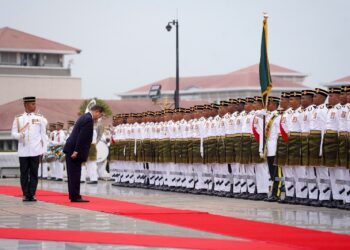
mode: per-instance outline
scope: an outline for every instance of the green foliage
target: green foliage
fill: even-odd
[[[103,106],[105,111],[104,113],[106,117],[108,117],[112,115],[112,111],[107,102],[101,99],[96,98],[92,98],[95,99],[97,104]],[[85,110],[87,106],[92,99],[86,99],[85,101],[84,99],[79,108],[79,115],[81,115],[85,113]]]

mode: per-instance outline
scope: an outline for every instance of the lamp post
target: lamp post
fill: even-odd
[[[169,22],[165,29],[169,32],[170,32],[172,28],[172,26],[175,26],[176,28],[176,86],[174,96],[175,107],[176,109],[179,108],[179,101],[180,103],[179,96],[179,51],[178,32],[178,20],[174,20],[170,22]]]

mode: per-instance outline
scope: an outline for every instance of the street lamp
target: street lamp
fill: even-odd
[[[172,26],[175,26],[176,28],[176,87],[174,95],[175,107],[175,108],[179,108],[179,51],[178,32],[178,20],[174,20],[170,22],[169,22],[165,29],[169,32],[170,32],[172,28]]]

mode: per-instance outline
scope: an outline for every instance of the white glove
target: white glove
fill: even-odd
[[[264,153],[263,152],[259,152],[260,158],[264,159],[262,158],[264,158]]]
[[[254,114],[258,117],[261,118],[262,118],[267,115],[267,113],[266,109],[263,109],[258,111]]]

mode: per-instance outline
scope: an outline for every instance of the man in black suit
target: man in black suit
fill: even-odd
[[[72,132],[67,140],[63,151],[66,155],[66,160],[68,180],[69,199],[73,202],[89,202],[81,198],[80,191],[80,184],[81,168],[81,164],[87,160],[88,155],[93,136],[93,126],[94,122],[98,120],[103,115],[104,109],[101,105],[96,105],[91,107],[90,111],[81,116],[77,121]]]

